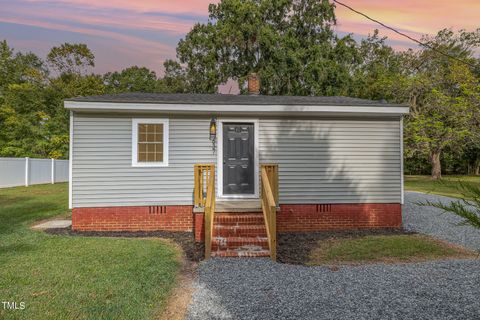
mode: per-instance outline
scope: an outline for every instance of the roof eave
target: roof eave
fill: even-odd
[[[211,104],[213,105],[199,104],[166,104],[144,103],[119,103],[97,102],[88,102],[68,101],[64,101],[65,108],[74,111],[109,112],[149,112],[172,113],[209,114],[215,113],[222,114],[268,114],[277,115],[336,114],[362,114],[403,115],[409,113],[409,106],[393,105],[380,106],[346,105],[239,105],[233,104],[223,105]]]

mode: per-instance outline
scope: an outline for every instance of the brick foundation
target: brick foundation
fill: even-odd
[[[72,211],[72,226],[73,230],[84,231],[153,231],[157,230],[174,231],[193,231],[193,206],[133,206],[131,207],[114,207],[92,208],[74,208]]]
[[[195,221],[194,230],[194,234],[196,243],[197,242],[203,242],[204,240],[204,236],[205,232],[204,227],[204,214],[202,213],[195,213],[195,218],[194,223]]]
[[[277,232],[306,232],[311,231],[334,230],[366,228],[397,228],[402,226],[402,211],[401,204],[324,204],[320,205],[300,204],[290,204],[286,205],[280,205],[280,209],[277,213]]]
[[[80,231],[152,231],[157,230],[194,232],[196,242],[204,240],[204,213],[193,213],[193,206],[137,206],[135,207],[76,208],[72,210],[72,229]],[[277,232],[300,232],[365,228],[396,228],[402,226],[402,210],[400,204],[324,204],[320,205],[302,204],[281,205],[277,215]]]

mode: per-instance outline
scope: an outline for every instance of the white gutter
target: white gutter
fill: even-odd
[[[399,106],[342,106],[336,105],[334,106],[320,105],[239,105],[230,104],[224,105],[200,104],[167,104],[145,103],[126,103],[104,102],[90,102],[64,101],[65,108],[75,111],[92,111],[99,112],[104,111],[123,112],[127,111],[134,112],[153,112],[176,113],[218,113],[233,114],[237,113],[242,114],[248,113],[257,114],[261,113],[276,114],[313,114],[317,113],[340,114],[374,114],[397,115],[408,114],[410,108]]]

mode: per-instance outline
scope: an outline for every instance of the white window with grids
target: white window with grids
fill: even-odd
[[[132,119],[132,166],[145,167],[159,167],[168,166],[168,143],[169,123],[168,119]]]

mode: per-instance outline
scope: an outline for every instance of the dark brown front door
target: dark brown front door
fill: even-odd
[[[223,195],[232,195],[236,194],[243,195],[254,194],[254,123],[223,123]]]

